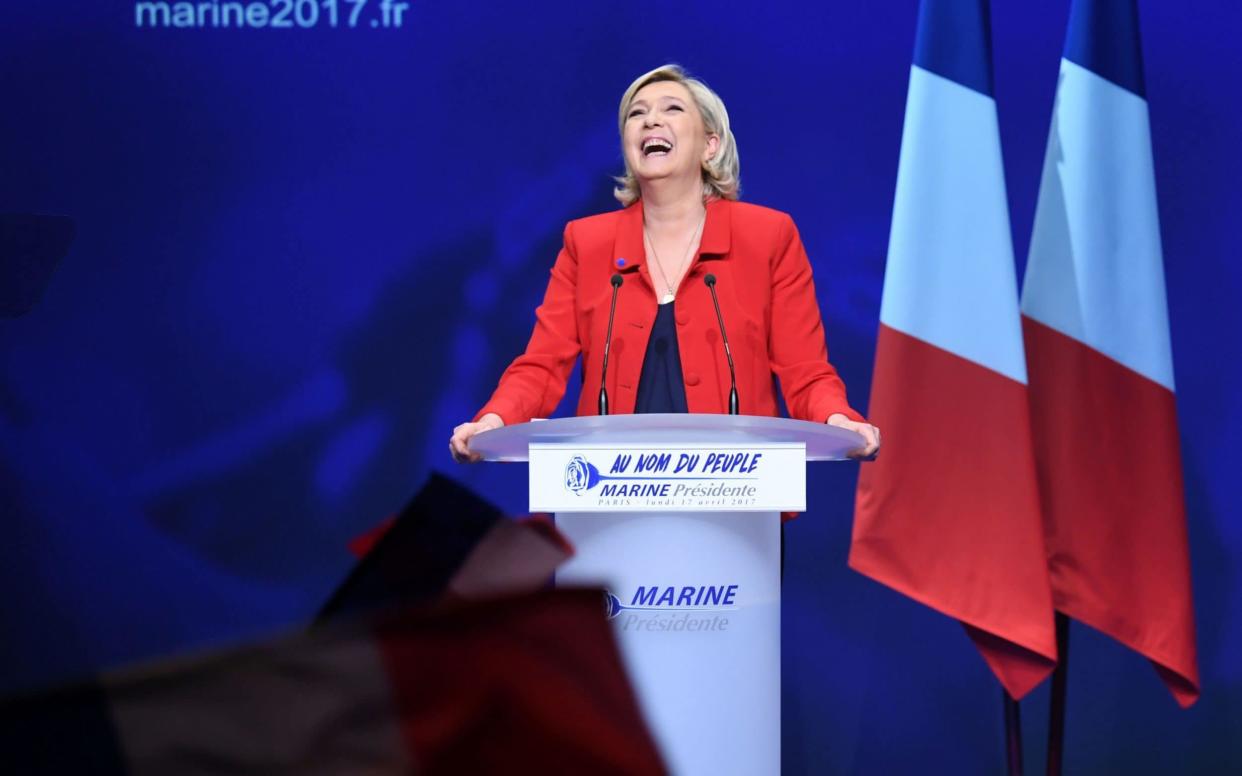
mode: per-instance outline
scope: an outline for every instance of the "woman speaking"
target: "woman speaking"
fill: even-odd
[[[615,311],[605,388],[610,414],[666,412],[728,413],[732,381],[713,296],[715,290],[734,359],[740,415],[778,415],[774,378],[778,380],[792,418],[826,423],[860,433],[866,443],[852,455],[873,456],[880,447],[880,433],[849,406],[844,385],[829,361],[809,262],[793,221],[787,214],[738,201],[739,158],[724,104],[712,90],[676,65],[665,65],[637,78],[620,99],[619,126],[626,171],[614,193],[624,209],[569,222],[527,349],[505,370],[493,395],[473,421],[455,427],[449,448],[457,461],[478,460],[467,447],[475,433],[549,415],[560,402],[577,357],[583,357],[583,387],[576,410],[579,416],[598,413],[606,338],[615,290]]]

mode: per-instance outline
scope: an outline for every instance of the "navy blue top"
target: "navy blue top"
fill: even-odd
[[[634,413],[687,413],[688,409],[678,344],[674,309],[675,301],[659,305],[646,352],[637,391]]]

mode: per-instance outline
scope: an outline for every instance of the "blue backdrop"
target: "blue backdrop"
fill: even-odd
[[[445,448],[451,426],[471,416],[527,337],[566,220],[613,207],[609,176],[621,170],[615,130],[616,99],[635,74],[674,60],[706,79],[727,100],[741,149],[743,198],[793,213],[813,260],[832,354],[858,406],[866,408],[917,3],[671,3],[592,8],[576,2],[470,4],[420,1],[383,15],[382,0],[354,3],[273,0],[265,28],[163,27],[136,24],[141,3],[65,0],[0,7],[0,210],[70,213],[80,236],[39,306],[23,319],[0,321],[0,688],[30,687],[134,659],[249,637],[304,621],[352,563],[343,543],[396,509],[431,469],[447,470],[516,514],[525,508],[521,467],[452,467]],[[1141,7],[1189,507],[1204,699],[1180,712],[1145,661],[1083,627],[1074,628],[1066,764],[1074,772],[1242,772],[1242,579],[1242,526],[1236,485],[1242,277],[1233,246],[1242,164],[1242,62],[1232,35],[1242,17],[1228,2],[1145,3]],[[996,772],[1003,763],[999,690],[958,625],[846,570],[855,465],[811,468],[810,511],[791,527],[784,610],[784,758],[788,773]],[[996,84],[1017,256],[1025,258],[1068,10],[1067,4],[997,0],[993,12]],[[1029,750],[1040,748],[1047,688],[1024,703]]]

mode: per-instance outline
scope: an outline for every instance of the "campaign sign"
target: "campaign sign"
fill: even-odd
[[[531,443],[529,449],[530,505],[531,511],[568,512],[605,512],[657,510],[662,512],[805,511],[805,444],[797,443],[682,445],[600,445]]]

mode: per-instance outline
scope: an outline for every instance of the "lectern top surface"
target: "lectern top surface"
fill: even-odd
[[[706,414],[632,414],[624,415],[572,417],[529,422],[480,433],[471,439],[470,450],[482,454],[485,460],[515,462],[528,460],[528,448],[531,443],[598,444],[640,444],[667,445],[730,443],[805,443],[807,461],[844,460],[848,452],[864,445],[862,437],[854,432],[828,425],[784,418]]]

